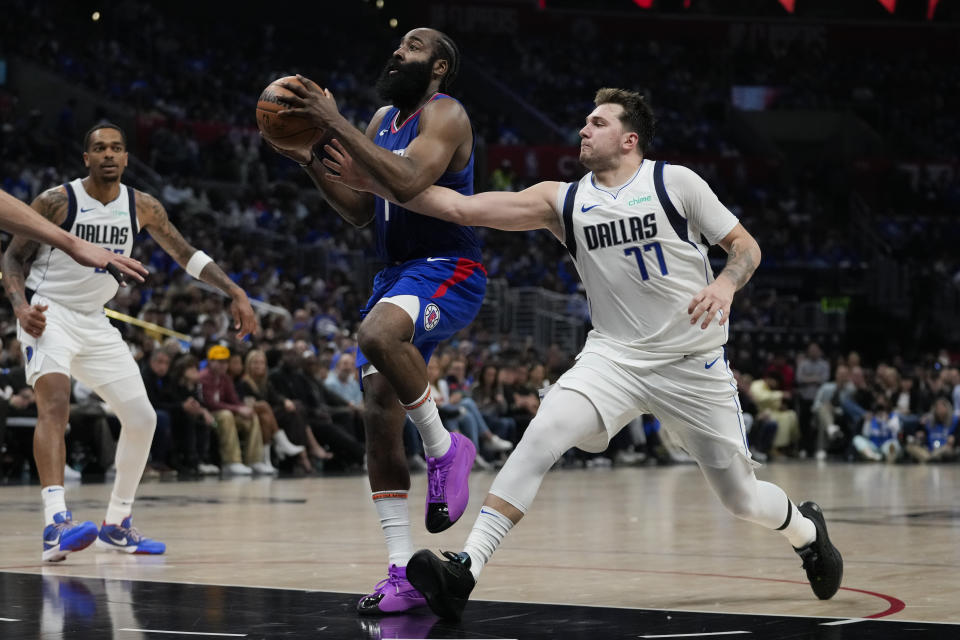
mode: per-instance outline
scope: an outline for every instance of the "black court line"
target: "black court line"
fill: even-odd
[[[111,638],[116,630],[125,638],[219,638],[241,637],[253,640],[276,638],[315,638],[377,640],[392,638],[441,638],[542,640],[563,638],[594,640],[670,637],[766,640],[813,639],[836,640],[955,639],[960,637],[960,625],[891,620],[886,621],[766,615],[711,613],[548,604],[477,601],[470,603],[460,624],[444,622],[426,611],[380,618],[360,618],[353,609],[359,595],[298,590],[121,580],[0,572],[0,638],[10,640],[70,638],[78,640]]]

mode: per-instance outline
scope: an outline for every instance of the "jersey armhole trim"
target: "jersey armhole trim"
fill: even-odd
[[[687,222],[675,207],[670,199],[665,186],[664,177],[664,168],[667,163],[664,161],[656,161],[654,169],[654,182],[657,195],[661,205],[665,212],[672,227],[679,238],[685,242],[689,242],[689,238],[687,226]]]
[[[572,218],[575,198],[579,185],[579,181],[570,184],[567,190],[563,205],[564,244],[573,259],[576,260],[577,247]]]
[[[131,253],[136,240],[136,237],[139,232],[136,204],[135,190],[131,187],[127,186],[127,190],[129,203],[129,209],[131,229]]]
[[[65,183],[64,185],[68,198],[68,209],[66,218],[59,226],[66,231],[70,232],[75,222],[77,211],[77,198],[72,186],[70,183]]]

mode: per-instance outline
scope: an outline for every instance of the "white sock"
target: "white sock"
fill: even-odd
[[[488,561],[505,536],[512,528],[514,524],[511,520],[491,507],[484,505],[481,510],[464,546],[464,551],[471,557],[471,565],[470,570],[474,578],[477,579],[483,567]]]
[[[451,436],[441,421],[435,401],[428,385],[423,394],[412,403],[403,405],[408,414],[415,424],[423,441],[425,454],[429,457],[440,457],[447,453],[451,445]]]
[[[118,525],[127,517],[131,515],[134,498],[126,499],[118,497],[116,493],[112,493],[104,522],[107,524]]]
[[[67,510],[65,503],[65,488],[61,485],[50,485],[42,488],[41,493],[44,509],[44,513],[45,525],[54,524],[53,515]]]
[[[814,541],[816,537],[816,528],[813,522],[802,515],[795,504],[788,500],[790,507],[790,511],[789,522],[785,528],[779,530],[788,540],[793,547],[800,548]]]
[[[372,497],[379,516],[381,525],[386,541],[389,557],[389,564],[404,568],[414,552],[410,529],[408,502],[408,491],[397,491],[381,491],[373,492]]]

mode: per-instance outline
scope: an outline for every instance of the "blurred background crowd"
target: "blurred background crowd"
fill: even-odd
[[[332,90],[346,118],[362,129],[380,104],[372,83],[403,33],[418,25],[436,26],[455,38],[464,56],[461,76],[451,92],[467,106],[476,132],[477,190],[518,190],[543,179],[576,180],[578,131],[601,85],[644,90],[659,120],[651,155],[695,168],[761,243],[764,264],[734,302],[727,355],[736,374],[752,447],[759,460],[798,458],[929,462],[956,459],[955,428],[960,409],[960,265],[955,248],[960,237],[960,54],[957,3],[900,0],[892,14],[879,2],[742,0],[422,2],[351,0],[276,19],[221,3],[82,2],[9,0],[0,29],[0,187],[28,202],[45,189],[83,175],[81,137],[90,124],[106,118],[125,127],[132,159],[124,181],[159,197],[186,238],[209,253],[255,301],[263,331],[247,343],[233,340],[226,300],[190,278],[144,234],[135,253],[152,271],[147,284],[122,290],[108,308],[165,330],[116,321],[140,361],[160,418],[148,475],[353,471],[363,467],[363,401],[353,366],[359,315],[376,269],[370,229],[354,229],[326,205],[299,168],[261,143],[253,118],[256,96],[275,77],[300,72]],[[537,409],[540,391],[569,367],[590,325],[580,282],[564,249],[548,234],[483,231],[484,261],[492,282],[477,322],[438,350],[429,365],[448,427],[468,434],[478,445],[480,467],[495,467],[508,453]],[[0,307],[0,471],[6,479],[30,478],[33,396],[25,384],[12,311]],[[109,473],[118,424],[89,390],[75,388],[68,462],[77,473]],[[570,453],[566,465],[683,461],[650,415],[625,430],[602,457]],[[411,468],[423,467],[414,430],[407,430]],[[232,402],[215,402],[203,389],[233,388]],[[722,250],[710,253],[715,271],[724,265]]]

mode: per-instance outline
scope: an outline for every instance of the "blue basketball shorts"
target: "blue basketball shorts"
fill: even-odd
[[[486,287],[486,271],[481,263],[464,258],[448,257],[414,259],[402,264],[385,268],[376,275],[372,294],[361,314],[362,319],[384,298],[399,296],[415,296],[419,301],[419,310],[414,326],[413,343],[427,362],[439,343],[449,338],[472,322],[481,307]],[[361,368],[370,361],[361,352],[357,359],[357,368]]]

